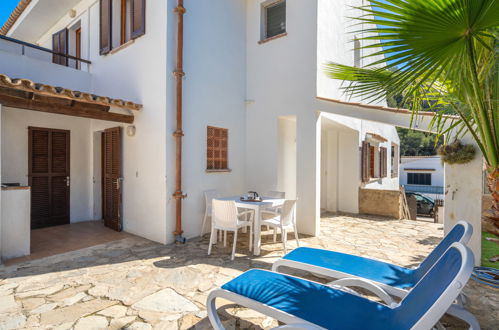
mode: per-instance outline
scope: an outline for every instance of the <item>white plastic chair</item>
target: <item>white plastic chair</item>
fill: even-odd
[[[211,189],[213,190],[208,190],[204,191],[205,203],[206,206],[203,220],[202,225],[200,236],[204,236],[206,224],[208,216],[209,217],[211,217],[212,209],[212,200],[218,198],[220,194],[217,190]]]
[[[234,237],[231,260],[234,260],[236,246],[237,242],[238,230],[244,227],[250,227],[249,242],[249,251],[251,252],[252,248],[253,230],[254,211],[250,210],[239,213],[235,201],[226,201],[214,199],[212,203],[212,226],[208,252],[209,256],[211,253],[212,245],[217,241],[217,230],[224,231],[230,231],[234,232]],[[249,214],[249,221],[245,216]],[[244,221],[242,219],[244,215]]]
[[[285,197],[285,192],[277,191],[269,191],[263,195],[265,196],[263,197],[275,198],[280,199],[284,199]],[[277,212],[278,214],[281,210],[281,206],[270,206],[265,209],[265,211]],[[269,226],[266,226],[266,229],[269,230]]]
[[[296,200],[286,200],[282,206],[280,213],[269,211],[262,211],[262,225],[266,225],[274,229],[274,242],[276,242],[277,231],[278,227],[281,231],[282,240],[284,248],[284,253],[287,254],[287,248],[286,244],[287,240],[287,233],[288,229],[292,227],[294,231],[295,239],[299,248],[299,241],[297,229],[296,224]]]

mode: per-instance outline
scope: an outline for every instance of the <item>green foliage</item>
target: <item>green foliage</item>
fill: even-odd
[[[325,71],[330,78],[346,81],[345,91],[349,94],[359,96],[369,101],[388,100],[396,106],[410,109],[415,116],[420,111],[432,111],[436,113],[431,123],[432,128],[442,135],[458,137],[467,132],[472,135],[490,168],[499,168],[499,116],[498,111],[499,89],[499,0],[371,0],[370,5],[360,7],[364,14],[355,18],[360,28],[354,33],[362,36],[366,57],[374,60],[363,69],[334,63],[327,64]],[[448,116],[455,113],[459,116]]]
[[[499,255],[499,244],[496,242],[488,240],[485,238],[499,239],[496,235],[484,232],[482,232],[482,245],[481,266],[486,267],[499,268],[499,262],[494,263],[489,260],[493,257]]]
[[[442,139],[437,139],[436,135],[433,134],[410,129],[400,128],[397,127],[397,131],[400,138],[400,150],[401,156],[433,156],[437,154],[437,150],[438,146],[442,144]]]
[[[441,157],[443,163],[454,164],[465,164],[471,161],[475,156],[476,151],[473,145],[466,144],[462,144],[460,140],[455,140],[453,143],[442,145],[438,148],[437,152]]]

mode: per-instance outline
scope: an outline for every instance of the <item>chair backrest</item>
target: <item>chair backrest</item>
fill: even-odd
[[[389,321],[396,323],[386,328],[401,329],[429,329],[433,327],[448,309],[452,304],[466,284],[470,277],[474,266],[474,261],[473,252],[461,243],[457,242],[452,244],[449,248],[401,302],[398,306],[393,309],[393,314]]]
[[[228,201],[213,199],[212,204],[212,221],[213,225],[220,229],[228,229],[226,230],[237,228],[238,212],[237,207],[234,201]]]
[[[205,202],[207,210],[208,209],[210,209],[212,205],[212,200],[219,197],[219,193],[217,190],[213,189],[212,190],[208,190],[204,191]]]
[[[288,226],[296,222],[296,200],[286,200],[283,205],[281,209],[281,222],[283,226]]]
[[[427,257],[420,265],[416,271],[416,276],[423,277],[438,260],[453,243],[458,242],[464,245],[466,245],[469,241],[473,232],[473,228],[468,222],[464,221],[459,221],[437,246]]]
[[[284,199],[285,197],[285,192],[275,191],[269,191],[263,196],[265,197],[276,198],[280,199]]]

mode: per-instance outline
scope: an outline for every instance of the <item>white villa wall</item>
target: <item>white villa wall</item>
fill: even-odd
[[[185,3],[186,9],[184,35],[184,70],[186,74],[184,81],[184,101],[183,124],[184,128],[183,149],[183,192],[188,196],[183,201],[183,228],[185,237],[189,238],[199,236],[205,208],[203,190],[215,189],[225,196],[237,195],[246,192],[245,176],[246,104],[246,42],[245,15],[246,5],[244,0],[204,0]],[[166,165],[168,176],[173,179],[175,172],[175,152],[172,134],[175,129],[174,76],[170,73],[175,69],[176,31],[176,21],[173,10],[176,5],[176,0],[168,0],[169,21],[168,50],[168,109],[172,109],[168,116],[167,131],[167,140],[168,156]],[[232,172],[214,173],[206,173],[207,125],[229,129],[229,167]],[[174,210],[175,201],[171,197],[175,190],[174,180],[168,182],[168,224],[174,224],[175,215]],[[174,230],[173,226],[168,234]]]
[[[365,36],[356,32],[361,29],[357,22],[350,17],[358,17],[364,13],[354,7],[362,6],[367,4],[367,0],[317,0],[318,11],[317,26],[317,96],[321,97],[346,100],[347,96],[343,92],[341,88],[343,85],[341,81],[328,78],[324,72],[325,65],[330,62],[354,66],[354,39]],[[358,51],[361,58],[360,63],[360,67],[377,60],[381,57],[375,57],[366,59],[362,57],[377,52],[378,48],[364,49]],[[362,45],[374,44],[375,41],[366,41],[362,40]],[[360,102],[363,98],[354,97],[350,100]],[[381,100],[379,104],[385,104]]]
[[[319,195],[317,177],[319,154],[320,124],[313,106],[316,94],[317,40],[317,2],[313,1],[287,0],[287,17],[286,30],[289,35],[260,45],[261,1],[247,1],[247,98],[251,103],[247,106],[246,181],[251,189],[261,192],[278,189],[277,173],[279,153],[278,121],[281,116],[296,116],[296,146],[297,152],[296,175],[296,194],[298,198],[297,213],[298,228],[301,233],[318,234],[320,229],[318,218],[319,203],[315,197]]]
[[[415,171],[407,171],[404,169],[434,169],[434,171],[416,171],[419,173],[432,173],[432,186],[437,186],[444,187],[444,179],[445,175],[444,171],[444,167],[439,156],[435,156],[433,157],[424,157],[420,158],[406,157],[402,157],[402,162],[400,165],[400,184],[403,185],[407,184],[407,173],[413,172]]]
[[[167,162],[173,164],[173,153],[167,157],[165,145],[161,141],[173,139],[167,126],[167,120],[173,120],[166,103],[167,80],[171,75],[166,63],[167,23],[167,11],[172,11],[167,6],[166,1],[148,1],[146,8],[146,34],[137,39],[126,47],[104,56],[99,55],[99,1],[84,0],[74,7],[77,13],[75,19],[66,15],[42,36],[37,43],[50,49],[52,34],[66,27],[71,27],[80,20],[82,35],[82,57],[92,62],[89,68],[91,75],[91,86],[90,91],[96,94],[125,99],[143,104],[144,108],[139,112],[134,112],[135,117],[136,135],[129,138],[124,132],[123,139],[123,223],[125,231],[162,243],[173,242],[173,219],[167,216],[167,207],[171,208],[168,202],[171,195],[166,189],[167,181],[174,180],[173,176],[167,177],[166,172]],[[91,124],[91,133],[112,127],[123,126],[125,130],[127,125],[121,125],[116,123],[93,120]],[[93,137],[90,133],[87,138],[90,144]]]
[[[2,133],[1,138],[2,169],[1,173],[2,183],[14,183],[19,182],[23,187],[28,185],[28,126],[70,130],[70,172],[71,176],[70,199],[70,222],[88,221],[93,219],[92,206],[91,161],[91,140],[89,139],[91,120],[83,118],[72,117],[4,107],[1,114]]]

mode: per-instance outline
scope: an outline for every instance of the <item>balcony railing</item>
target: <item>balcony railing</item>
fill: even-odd
[[[405,191],[408,192],[416,192],[425,194],[429,194],[442,195],[444,192],[444,187],[442,186],[438,186],[418,185],[410,185],[406,184],[408,185],[404,185]]]
[[[88,60],[84,59],[72,55],[55,52],[50,49],[5,36],[0,34],[0,41],[3,40],[7,42],[15,44],[20,46],[21,55],[25,56],[40,57],[33,54],[33,50],[42,52],[50,54],[48,58],[42,58],[45,60],[52,61],[52,63],[70,67],[81,70],[84,63],[87,66],[92,63]],[[59,63],[61,58],[64,59],[63,63]],[[0,46],[0,50],[5,50],[4,47]],[[18,52],[18,49],[14,50]]]

